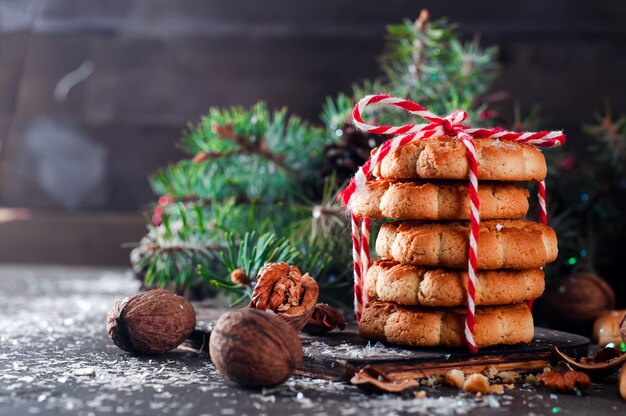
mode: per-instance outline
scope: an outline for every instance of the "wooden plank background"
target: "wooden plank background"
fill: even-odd
[[[525,111],[539,103],[552,128],[565,128],[573,142],[584,142],[579,124],[590,120],[609,98],[614,109],[626,111],[626,2],[599,0],[593,3],[563,0],[541,1],[427,1],[323,0],[313,1],[195,0],[3,0],[0,5],[0,205],[29,208],[42,218],[70,215],[64,226],[11,225],[11,234],[20,234],[21,226],[30,228],[28,233],[67,234],[66,239],[90,239],[80,232],[93,223],[92,236],[103,226],[115,227],[112,215],[119,212],[125,239],[139,239],[143,231],[140,209],[154,198],[145,176],[181,155],[173,146],[183,125],[195,120],[211,106],[248,105],[264,99],[273,107],[285,106],[315,122],[325,97],[349,88],[352,82],[379,74],[375,56],[382,50],[385,25],[417,16],[421,8],[428,8],[434,18],[445,16],[459,23],[462,35],[469,40],[478,31],[483,45],[498,44],[503,72],[493,90],[508,90]],[[57,253],[54,258],[60,262],[126,264],[126,253],[112,254],[99,246],[118,247],[121,233],[112,233],[115,237],[103,236],[90,253]],[[44,243],[30,249],[1,242],[0,260],[51,261]],[[54,89],[62,78],[85,62],[93,63],[94,73],[70,90],[65,100],[54,99]],[[129,229],[129,215],[136,219]]]

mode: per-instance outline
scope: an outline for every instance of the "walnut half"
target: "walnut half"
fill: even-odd
[[[272,311],[292,326],[296,331],[300,331],[310,319],[315,309],[319,293],[319,288],[315,280],[307,274],[303,275],[297,267],[282,263],[267,263],[261,270],[257,278],[257,283],[253,292],[249,308]]]

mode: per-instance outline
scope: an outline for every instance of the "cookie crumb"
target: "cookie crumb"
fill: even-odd
[[[445,383],[450,386],[459,388],[460,389],[464,388],[465,380],[465,376],[463,371],[456,369],[452,369],[446,373],[445,378]]]
[[[520,374],[514,371],[502,371],[495,374],[496,378],[500,379],[504,384],[511,384],[515,382],[521,378]]]
[[[440,376],[432,376],[427,378],[420,381],[420,385],[430,387],[434,386],[438,384],[442,384],[444,382],[444,378]]]
[[[425,398],[426,398],[427,395],[426,392],[427,391],[421,390],[414,393],[414,395],[415,397],[420,399]]]
[[[483,374],[491,380],[492,379],[499,373],[499,370],[494,366],[492,365],[488,367],[483,371]]]
[[[490,393],[490,385],[488,379],[484,375],[480,374],[472,374],[468,376],[463,385],[463,390],[467,392],[471,392]]]
[[[535,385],[537,381],[536,376],[537,375],[531,374],[527,374],[525,378],[525,383],[532,384],[530,385]]]
[[[493,394],[497,394],[500,395],[504,394],[504,386],[500,384],[496,385],[491,385],[489,388],[489,392]]]

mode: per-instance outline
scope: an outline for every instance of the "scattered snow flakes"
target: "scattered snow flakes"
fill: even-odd
[[[321,341],[313,341],[304,346],[305,355],[318,357],[322,356],[329,357],[333,357],[338,359],[355,358],[364,358],[374,356],[384,358],[405,357],[413,355],[412,351],[392,347],[388,347],[379,342],[372,345],[369,343],[365,346],[354,345],[343,343],[335,346],[331,346]]]
[[[79,368],[72,371],[72,375],[78,377],[92,377],[96,375],[95,370],[92,368]]]
[[[106,338],[105,316],[115,300],[136,292],[137,282],[121,273],[110,273],[79,277],[75,273],[55,278],[28,278],[21,283],[24,287],[17,293],[9,294],[1,289],[6,280],[0,279],[0,304],[4,305],[0,318],[0,413],[37,415],[69,413],[84,416],[100,414],[141,415],[168,414],[173,416],[206,415],[269,415],[287,413],[294,415],[355,415],[382,416],[412,413],[440,415],[461,415],[476,409],[498,408],[509,405],[514,400],[512,396],[493,397],[486,395],[481,398],[436,387],[429,388],[427,397],[419,398],[388,395],[368,395],[355,386],[345,383],[294,376],[278,389],[271,389],[265,394],[239,388],[225,381],[206,357],[193,353],[178,351],[155,357],[138,357],[121,351]],[[376,343],[358,346],[345,343],[333,347],[322,341],[314,341],[304,347],[307,356],[330,356],[340,359],[373,357],[393,358],[411,356],[413,352]],[[527,403],[537,406],[542,396],[530,396]]]

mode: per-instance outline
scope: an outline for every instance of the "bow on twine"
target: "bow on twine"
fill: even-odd
[[[466,148],[469,165],[470,232],[469,238],[467,307],[465,325],[465,337],[470,351],[476,352],[477,348],[474,340],[476,271],[480,218],[478,190],[478,160],[473,139],[496,139],[532,145],[539,147],[556,147],[564,143],[566,137],[561,131],[521,132],[512,132],[497,128],[474,128],[462,124],[467,118],[467,112],[458,110],[446,117],[440,117],[411,101],[382,94],[366,96],[358,102],[352,113],[355,126],[362,131],[380,135],[396,135],[380,146],[365,164],[360,167],[348,185],[340,194],[343,205],[351,214],[354,278],[355,310],[357,322],[360,321],[362,311],[369,298],[363,291],[363,279],[370,265],[370,218],[357,218],[352,212],[352,207],[359,193],[365,190],[367,181],[372,178],[374,168],[398,148],[418,140],[451,137],[461,141]],[[363,112],[366,107],[374,104],[382,104],[398,107],[429,122],[425,124],[409,124],[402,126],[376,126],[365,123],[362,117]],[[541,223],[547,224],[545,181],[540,181],[538,188],[539,214]]]

